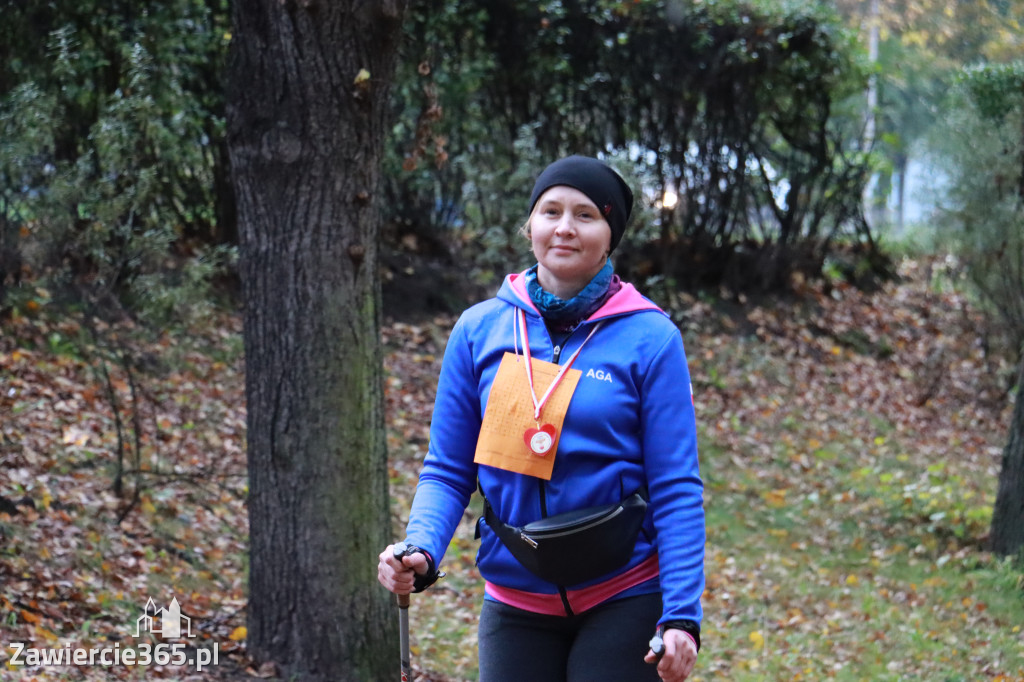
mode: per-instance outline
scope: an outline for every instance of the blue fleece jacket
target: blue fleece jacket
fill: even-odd
[[[567,339],[563,348],[554,347],[545,325],[526,292],[524,274],[507,276],[496,297],[471,307],[460,317],[449,338],[439,379],[427,453],[410,514],[406,540],[428,551],[439,564],[479,480],[499,519],[520,526],[544,516],[617,501],[643,484],[651,495],[647,518],[629,564],[589,583],[563,588],[543,581],[522,567],[485,523],[481,523],[481,544],[477,559],[488,598],[539,613],[562,615],[582,612],[608,599],[661,591],[663,603],[661,622],[685,619],[700,623],[705,535],[702,482],[699,474],[694,411],[690,380],[680,333],[667,315],[627,283]],[[572,365],[583,373],[567,411],[550,482],[473,463],[476,443],[492,383],[504,353],[513,351],[513,319],[520,307],[525,310],[531,352],[536,359],[565,362],[599,321],[605,321]]]

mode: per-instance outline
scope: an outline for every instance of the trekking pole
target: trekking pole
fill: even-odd
[[[401,663],[401,682],[410,682],[412,677],[410,657],[409,624],[409,616],[410,594],[398,594],[396,599],[399,610]],[[394,556],[400,563],[403,557],[412,553],[404,541],[394,544],[393,551]]]
[[[663,635],[664,631],[662,627],[658,626],[654,635],[649,642],[649,646],[651,650],[659,661],[665,652],[665,647]]]

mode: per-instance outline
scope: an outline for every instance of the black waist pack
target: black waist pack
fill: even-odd
[[[499,519],[486,499],[484,505],[484,520],[495,532],[504,545],[523,566],[541,579],[562,586],[574,585],[589,581],[623,566],[629,561],[645,517],[647,505],[646,490],[640,489],[617,503],[581,509],[543,518],[520,527],[504,523]]]

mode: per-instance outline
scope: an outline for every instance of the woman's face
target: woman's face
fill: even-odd
[[[583,289],[603,266],[610,250],[611,232],[609,225],[596,206],[583,192],[567,186],[554,186],[542,194],[530,218],[530,235],[533,251],[539,263],[538,280],[543,288],[564,300],[570,298]]]

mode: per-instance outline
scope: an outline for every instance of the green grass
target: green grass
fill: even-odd
[[[998,679],[1016,680],[1024,676],[1023,634],[1024,600],[1020,569],[962,544],[947,528],[885,522],[893,517],[884,500],[854,488],[823,497],[820,493],[794,500],[739,474],[733,481],[734,492],[712,489],[708,513],[708,589],[705,595],[704,650],[695,679],[764,680],[788,679],[893,680]],[[841,458],[832,464],[832,475],[848,473]]]

